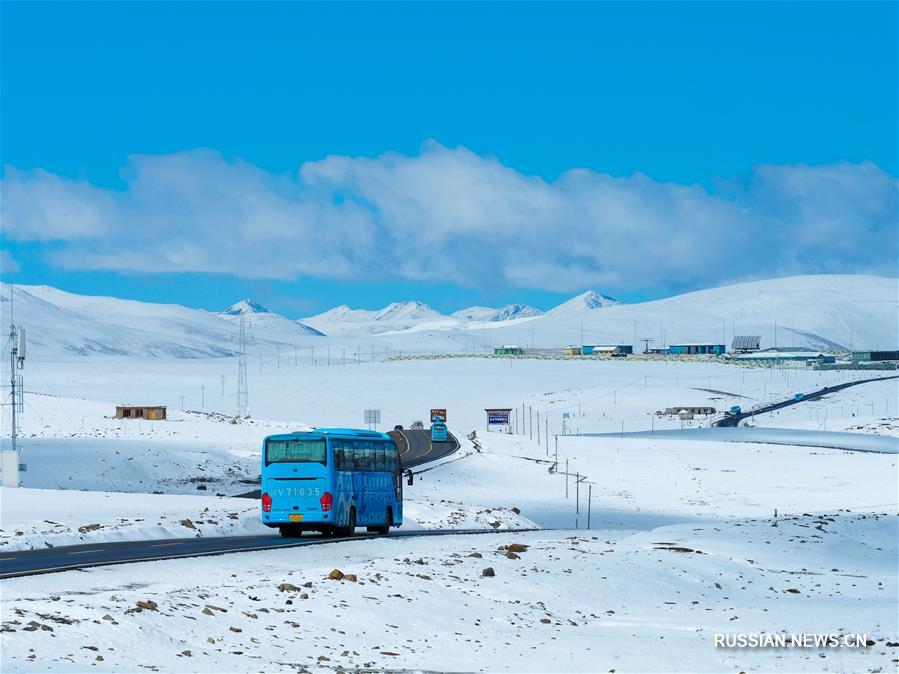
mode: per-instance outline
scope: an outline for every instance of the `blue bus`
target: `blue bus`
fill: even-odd
[[[334,428],[267,436],[263,442],[261,501],[263,525],[278,529],[284,537],[295,537],[308,530],[318,531],[326,535],[352,536],[357,526],[365,526],[371,531],[386,534],[390,528],[402,526],[402,471],[397,446],[388,435],[372,431]]]
[[[443,422],[433,422],[431,426],[431,442],[443,442],[447,441],[447,425]]]

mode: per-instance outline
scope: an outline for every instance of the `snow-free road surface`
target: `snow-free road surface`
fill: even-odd
[[[334,538],[311,534],[300,538],[288,539],[276,535],[233,536],[111,542],[6,552],[0,560],[0,578],[6,578],[133,562],[204,556],[339,542],[365,538],[378,538],[377,534],[365,533],[355,537]],[[389,534],[391,538],[396,537],[504,533],[493,529],[469,529],[431,530],[415,529],[404,531],[394,531]]]
[[[401,431],[393,431],[389,433],[396,443],[400,451],[400,457],[403,468],[411,468],[446,457],[455,452],[460,446],[458,440],[449,432],[447,442],[432,442],[429,430],[413,429],[405,429]]]
[[[899,378],[899,376],[893,376],[879,377],[852,381],[826,387],[804,394],[799,398],[793,397],[783,401],[763,406],[756,409],[727,416],[715,423],[717,427],[737,427],[742,419],[771,412],[803,402],[818,400],[824,396],[850,387],[866,383],[895,379]]]
[[[591,433],[581,434],[582,437],[629,437],[634,438],[645,437],[659,439],[762,443],[767,444],[843,449],[855,451],[899,454],[899,438],[890,436],[856,433],[799,429],[744,427],[736,428],[720,427],[711,428],[675,429],[621,433]]]

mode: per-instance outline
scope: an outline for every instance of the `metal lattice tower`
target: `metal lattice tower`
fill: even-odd
[[[242,312],[240,316],[239,339],[238,380],[237,397],[237,416],[244,419],[248,414],[248,388],[246,356],[247,330],[245,317]]]
[[[18,487],[20,483],[19,473],[23,466],[19,464],[18,439],[18,422],[17,415],[24,411],[23,383],[22,376],[18,371],[23,369],[26,355],[25,344],[25,328],[18,328],[11,322],[9,336],[10,366],[11,451],[2,450],[2,482],[4,486],[13,487]]]

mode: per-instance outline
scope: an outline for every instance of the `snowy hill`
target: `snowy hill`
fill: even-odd
[[[355,310],[343,305],[309,318],[302,319],[303,323],[329,335],[371,335],[405,330],[427,323],[447,321],[447,317],[421,302],[415,301],[392,303],[380,310],[375,311],[363,310]]]
[[[247,298],[236,303],[224,310],[222,314],[230,316],[245,314],[258,314],[271,313],[268,309],[252,299]]]
[[[634,344],[639,350],[645,337],[653,346],[702,341],[730,344],[734,335],[760,335],[762,347],[777,346],[832,350],[840,347],[896,349],[899,318],[897,279],[856,275],[820,275],[771,279],[694,292],[654,301],[628,305],[591,291],[578,296],[541,315],[528,307],[512,305],[498,309],[475,307],[446,316],[420,302],[397,302],[377,311],[355,310],[343,305],[299,322],[272,312],[253,300],[243,300],[219,313],[173,305],[77,295],[46,286],[15,286],[15,321],[28,329],[30,345],[38,352],[55,357],[107,355],[179,358],[210,358],[236,355],[239,316],[247,317],[251,336],[250,350],[272,356],[285,347],[299,347],[311,356],[320,346],[344,353],[482,353],[504,343],[550,348],[580,343]],[[9,328],[9,286],[1,285],[4,332]]]
[[[537,316],[544,314],[540,310],[526,305],[518,304],[509,304],[499,308],[495,308],[476,306],[454,312],[451,316],[462,320],[476,322],[497,322]]]
[[[618,300],[600,293],[591,290],[575,297],[555,307],[546,313],[549,315],[556,315],[567,314],[604,308],[621,304]]]
[[[14,286],[15,322],[27,328],[30,347],[39,353],[58,355],[106,355],[187,358],[203,358],[232,356],[237,354],[237,319],[242,312],[247,312],[254,348],[274,348],[277,344],[302,345],[310,338],[321,338],[320,332],[268,310],[251,300],[243,300],[219,314],[172,304],[161,304],[107,297],[78,295],[47,286]],[[9,323],[10,286],[0,283],[3,313],[3,330],[7,332]]]
[[[760,335],[762,348],[775,345],[829,350],[840,347],[896,349],[899,309],[897,279],[862,275],[808,275],[757,281],[698,291],[650,302],[601,306],[604,297],[589,293],[576,297],[528,323],[537,345],[555,346],[580,342],[582,334],[585,343],[616,343],[642,345],[642,338],[652,339],[651,346],[700,341],[723,343],[729,348],[734,335]],[[511,343],[523,340],[522,331],[498,331],[494,339]]]
[[[249,321],[251,331],[254,326],[264,332],[264,336],[277,341],[290,343],[293,338],[299,336],[324,336],[324,333],[300,322],[293,320],[272,312],[258,302],[248,298],[240,301],[222,311],[219,315],[227,320],[231,321],[242,315]]]

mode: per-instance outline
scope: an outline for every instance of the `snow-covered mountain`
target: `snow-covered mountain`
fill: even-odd
[[[237,355],[237,320],[243,311],[248,317],[253,348],[273,349],[278,345],[304,345],[308,339],[322,337],[320,332],[266,309],[252,300],[245,300],[219,313],[170,304],[149,303],[112,297],[76,295],[48,286],[13,286],[15,322],[27,328],[30,350],[55,355],[107,355],[186,358],[205,358]],[[10,285],[0,284],[3,330],[7,332],[10,319]]]
[[[896,278],[861,275],[807,275],[756,281],[703,290],[643,303],[602,305],[604,298],[589,292],[574,298],[530,322],[536,345],[557,345],[585,343],[631,344],[641,348],[643,338],[652,340],[650,346],[664,346],[679,342],[722,342],[729,350],[733,335],[760,335],[762,347],[778,345],[830,350],[841,347],[896,349],[899,318],[899,295]],[[521,331],[501,331],[496,336],[512,343],[525,341]]]
[[[448,317],[419,302],[394,303],[378,311],[354,310],[344,305],[299,322],[270,311],[252,300],[244,300],[218,313],[179,306],[73,294],[46,286],[14,286],[15,322],[28,330],[30,350],[53,358],[92,355],[167,358],[207,358],[236,355],[239,316],[249,319],[250,350],[270,355],[305,349],[309,357],[330,348],[332,353],[353,353],[484,352],[502,344],[518,344],[549,348],[581,343],[634,344],[639,351],[645,338],[654,346],[683,342],[709,341],[729,345],[734,335],[760,335],[762,347],[777,346],[831,349],[842,347],[896,349],[899,318],[899,295],[896,278],[855,275],[817,275],[764,280],[693,292],[655,301],[627,305],[593,292],[582,294],[542,315],[527,315],[519,308],[472,308]],[[0,283],[1,331],[7,332],[10,318],[9,286]]]
[[[302,319],[303,323],[329,335],[372,335],[406,330],[427,323],[444,323],[450,319],[422,302],[414,301],[392,303],[382,309],[374,311],[355,309],[342,305],[312,317]]]
[[[498,322],[539,316],[544,313],[538,309],[522,304],[509,304],[499,308],[494,308],[479,306],[474,306],[454,312],[451,316],[464,321],[479,322]]]
[[[301,335],[324,336],[324,333],[301,322],[293,320],[272,312],[267,308],[254,300],[247,298],[236,303],[218,314],[224,318],[231,321],[243,315],[249,322],[251,331],[256,326],[257,331],[262,330],[266,337],[282,341],[290,342],[292,337]]]
[[[251,299],[247,298],[236,303],[221,312],[222,314],[230,316],[245,314],[260,314],[271,313],[266,307]]]
[[[622,304],[620,301],[606,295],[591,290],[578,295],[548,311],[547,314],[553,316],[574,313],[609,307]]]

